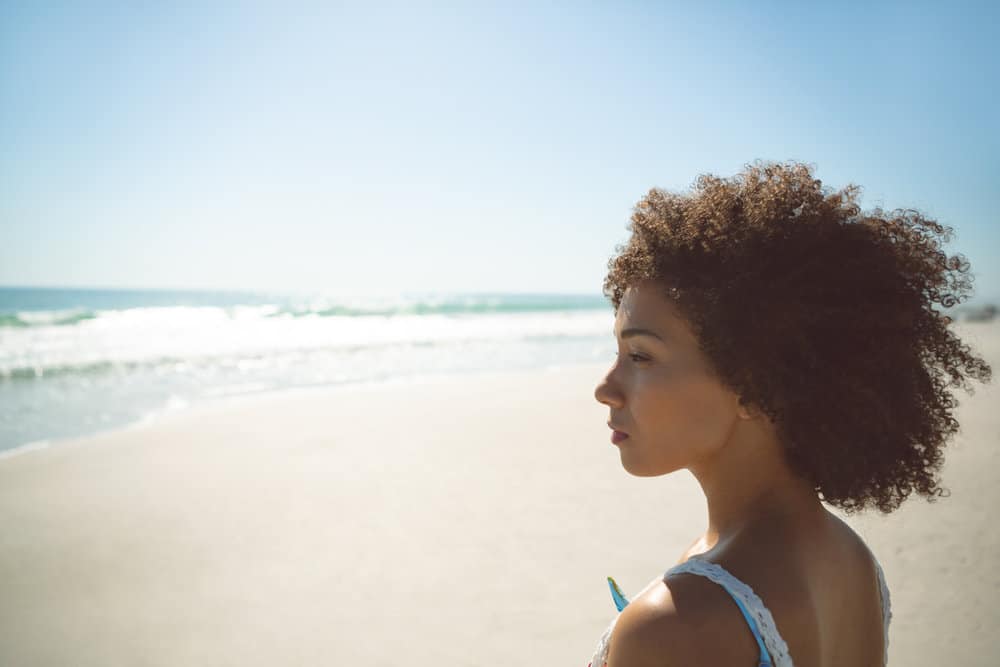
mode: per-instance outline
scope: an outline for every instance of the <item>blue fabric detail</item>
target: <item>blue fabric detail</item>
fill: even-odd
[[[748,624],[757,642],[761,652],[759,667],[774,667],[771,661],[765,645],[754,621],[742,602],[727,588],[723,587],[730,595],[736,603]]]
[[[629,600],[624,595],[612,577],[607,577],[607,578],[613,600],[619,613],[629,604]]]

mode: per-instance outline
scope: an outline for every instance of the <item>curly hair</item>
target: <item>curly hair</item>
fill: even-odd
[[[659,286],[692,327],[719,380],[738,394],[742,405],[756,407],[773,421],[786,459],[795,472],[811,482],[822,500],[851,514],[870,507],[889,514],[915,490],[930,502],[948,494],[935,479],[943,463],[942,448],[960,427],[952,412],[958,403],[947,387],[960,387],[973,394],[967,378],[990,382],[992,369],[948,328],[953,319],[933,307],[936,303],[948,308],[968,297],[972,280],[965,256],[946,256],[940,246],[954,231],[912,209],[862,211],[856,200],[861,189],[852,184],[836,192],[824,187],[807,164],[757,161],[729,180],[708,174],[698,177],[691,192],[678,194],[654,188],[634,207],[628,241],[610,260],[603,290],[617,311],[627,287],[650,281]]]

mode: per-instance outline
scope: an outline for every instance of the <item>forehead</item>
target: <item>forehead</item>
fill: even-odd
[[[616,332],[631,328],[650,329],[666,340],[696,342],[695,336],[675,305],[664,295],[661,287],[644,283],[643,285],[629,287],[624,294],[616,315]]]

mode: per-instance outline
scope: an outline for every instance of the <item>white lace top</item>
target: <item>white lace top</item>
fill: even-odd
[[[686,561],[671,568],[664,574],[663,579],[673,574],[688,573],[703,576],[724,587],[730,594],[740,602],[753,618],[759,631],[759,638],[764,642],[773,667],[793,667],[792,658],[789,654],[787,645],[780,635],[772,615],[763,602],[748,585],[735,577],[721,566],[693,556]],[[891,606],[889,593],[881,566],[872,554],[878,577],[882,607],[884,643],[883,665],[887,665],[888,645],[888,631],[891,618]],[[616,616],[602,636],[588,667],[604,667],[608,652],[610,637],[619,616]]]

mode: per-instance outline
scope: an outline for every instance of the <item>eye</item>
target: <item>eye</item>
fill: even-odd
[[[643,355],[635,353],[628,353],[627,355],[632,362],[639,363],[649,361],[649,358]],[[621,356],[617,351],[615,356]]]

